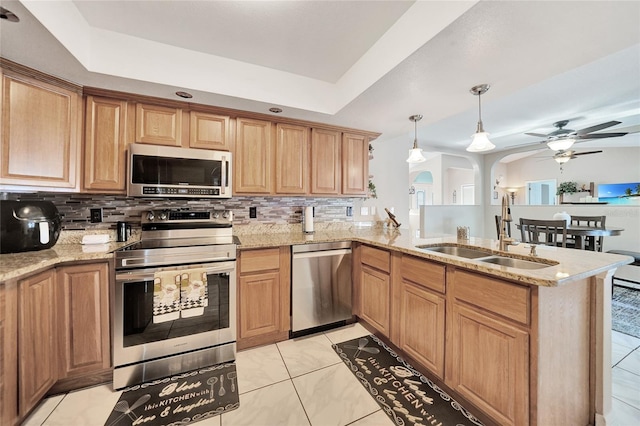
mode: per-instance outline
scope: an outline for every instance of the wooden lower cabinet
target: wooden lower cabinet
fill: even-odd
[[[471,402],[502,425],[529,425],[529,333],[506,322],[490,317],[484,312],[461,304],[453,303],[449,318],[449,331],[446,380],[447,385]]]
[[[18,425],[41,400],[48,393],[58,393],[108,381],[111,377],[111,358],[109,300],[109,261],[102,261],[58,266],[22,279],[0,283],[0,425]]]
[[[111,365],[109,310],[109,273],[108,262],[64,266],[57,269],[57,276],[58,340],[60,365],[59,378],[61,379],[108,369]]]
[[[24,415],[30,411],[50,389],[57,380],[57,354],[56,327],[55,268],[19,281],[18,360],[18,382],[19,396],[18,403],[20,416]]]
[[[400,317],[400,348],[427,368],[441,379],[444,379],[445,331],[445,308],[446,302],[444,296],[427,290],[421,286],[408,281],[403,280],[401,284],[400,305],[399,313]]]
[[[388,273],[377,270],[367,265],[362,265],[360,276],[360,316],[386,336],[389,336],[390,322],[390,314],[389,310],[390,304],[390,277]]]
[[[17,353],[16,342],[18,341],[17,334],[17,311],[18,289],[15,281],[6,283],[0,285],[0,425],[13,425],[17,422],[18,416],[18,397],[16,392],[18,379],[17,364]]]
[[[290,323],[290,246],[285,247],[239,251],[238,260],[238,335],[237,344],[238,350],[284,340],[289,337]]]

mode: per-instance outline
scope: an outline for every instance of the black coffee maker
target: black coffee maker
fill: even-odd
[[[24,201],[0,200],[0,253],[12,253],[41,250],[53,247],[57,241],[61,231],[61,217],[55,205],[48,201]]]

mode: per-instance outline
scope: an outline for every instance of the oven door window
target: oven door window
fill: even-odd
[[[207,160],[176,158],[159,157],[144,155],[134,155],[132,160],[133,164],[131,181],[135,184],[189,185],[192,186],[221,186],[223,182],[229,182],[228,172],[229,170],[229,165],[227,160],[224,169],[227,175],[223,178],[222,174],[223,166],[222,161],[216,160]]]
[[[202,314],[186,318],[182,317],[164,322],[154,323],[154,280],[136,281],[123,282],[123,346],[128,347],[180,337],[229,328],[229,281],[230,277],[228,273],[213,273],[207,275],[207,303]]]

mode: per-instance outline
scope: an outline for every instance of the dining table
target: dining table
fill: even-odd
[[[575,240],[575,244],[574,248],[584,250],[585,248],[585,242],[588,237],[604,237],[621,235],[625,228],[613,227],[607,226],[603,228],[583,225],[573,225],[569,224],[566,228],[566,232],[568,236],[572,236]],[[520,229],[520,223],[516,224],[517,229]],[[594,250],[594,245],[589,246]]]

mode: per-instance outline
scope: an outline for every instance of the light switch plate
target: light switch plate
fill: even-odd
[[[369,214],[369,207],[365,206],[362,206],[360,210],[360,215],[363,216],[368,216]]]

